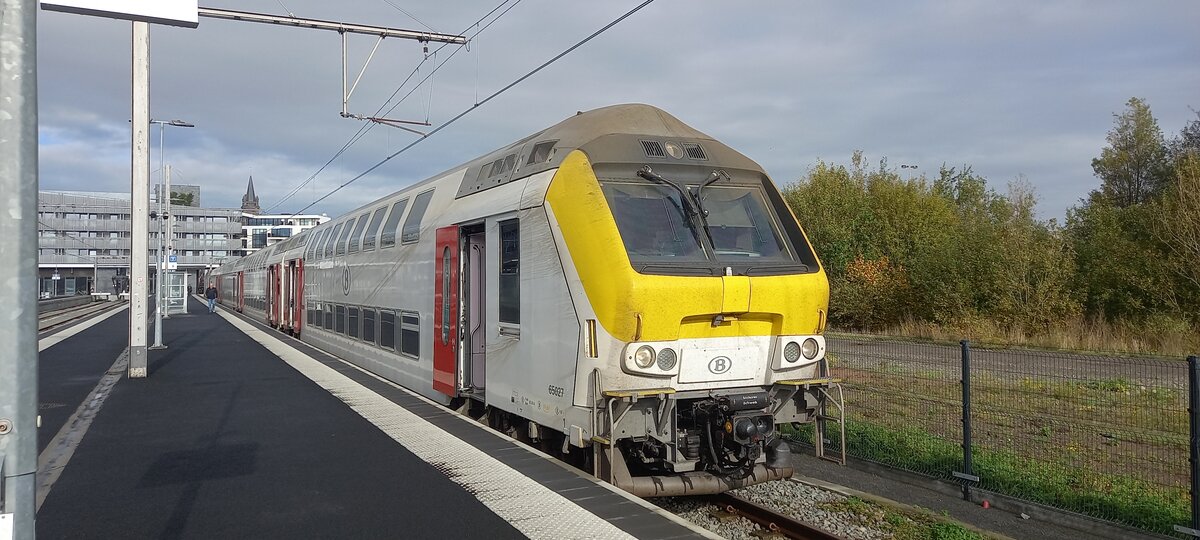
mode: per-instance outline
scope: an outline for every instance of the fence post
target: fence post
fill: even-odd
[[[1176,525],[1174,530],[1200,538],[1200,360],[1195,356],[1187,357],[1188,371],[1190,454],[1189,459],[1191,470],[1190,492],[1191,496],[1191,528]]]
[[[961,346],[962,406],[962,427],[963,471],[954,471],[951,475],[961,480],[963,496],[963,500],[970,500],[971,484],[979,482],[979,477],[974,475],[972,455],[971,412],[971,386],[970,349],[968,340],[959,341]]]

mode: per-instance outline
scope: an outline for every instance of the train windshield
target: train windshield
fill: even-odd
[[[685,214],[679,193],[664,185],[605,182],[602,189],[612,211],[628,255],[633,263],[657,262],[708,261],[699,239]]]
[[[707,219],[708,230],[717,260],[732,262],[749,258],[756,258],[790,262],[794,259],[782,237],[773,217],[767,209],[760,189],[740,186],[710,186],[704,190],[702,198],[703,208],[708,212]]]
[[[736,265],[794,262],[795,258],[781,233],[779,226],[759,187],[742,185],[705,187],[701,196],[702,208],[708,213],[705,220],[691,220],[677,190],[663,184],[629,183],[611,180],[602,182],[602,188],[619,230],[631,263],[636,266],[669,264],[689,266]],[[688,186],[689,191],[694,194],[697,186]]]

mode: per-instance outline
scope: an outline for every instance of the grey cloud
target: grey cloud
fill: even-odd
[[[818,159],[844,163],[855,148],[933,173],[940,164],[971,165],[998,189],[1022,174],[1038,189],[1043,216],[1059,216],[1096,184],[1090,166],[1116,113],[1131,95],[1147,97],[1167,135],[1177,132],[1198,102],[1200,41],[1192,29],[1200,8],[1188,0],[1142,4],[1066,1],[1030,5],[987,2],[835,4],[808,2],[663,2],[653,4],[588,45],[313,208],[334,215],[557,122],[573,112],[621,102],[651,102],[761,162],[782,184],[797,179]],[[183,177],[204,185],[205,204],[237,206],[250,173],[267,206],[318,169],[362,124],[340,117],[340,53],[337,34],[204,19],[197,30],[157,28],[152,32],[152,114],[192,121],[197,128],[166,132],[167,156]],[[42,11],[39,26],[42,185],[64,189],[128,185],[129,24]],[[630,8],[634,3],[522,2],[436,74],[432,101],[423,86],[392,115],[443,122]],[[415,139],[409,134],[377,126],[283,208],[295,211]],[[372,114],[418,62],[422,53],[416,43],[385,40],[351,101],[351,112]],[[284,3],[298,15],[415,28],[420,26],[383,2],[336,3],[290,0]],[[459,32],[498,2],[406,5],[413,14],[443,32]],[[374,45],[372,38],[350,37],[351,77]],[[214,7],[278,13],[277,1],[218,2]]]

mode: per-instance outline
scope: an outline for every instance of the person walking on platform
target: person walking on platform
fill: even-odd
[[[214,285],[210,283],[208,287],[205,292],[205,296],[208,301],[208,306],[210,313],[215,313],[216,306],[215,306],[217,297],[218,295],[217,290]]]

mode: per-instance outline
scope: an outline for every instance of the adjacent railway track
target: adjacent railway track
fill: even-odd
[[[770,538],[787,538],[797,540],[845,540],[844,538],[833,534],[727,492],[708,497],[709,502],[719,507],[722,512],[743,517],[757,524],[763,528],[764,532],[755,536]]]
[[[38,315],[38,334],[55,330],[64,326],[95,315],[114,309],[118,309],[125,304],[121,302],[98,302],[90,304],[42,313]]]

